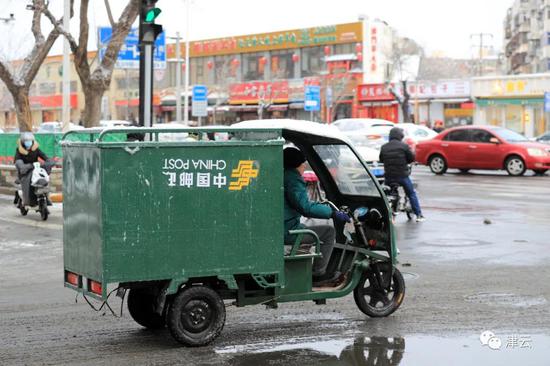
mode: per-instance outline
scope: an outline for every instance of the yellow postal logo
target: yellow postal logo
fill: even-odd
[[[249,185],[252,178],[257,178],[259,173],[259,169],[254,168],[254,160],[240,160],[237,168],[232,170],[231,178],[236,178],[236,180],[230,182],[229,190],[242,190],[243,187],[247,187]]]

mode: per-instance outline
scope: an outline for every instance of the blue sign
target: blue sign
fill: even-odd
[[[550,112],[550,92],[545,92],[544,95],[544,108],[545,112]]]
[[[121,46],[115,66],[117,68],[126,68],[139,69],[139,59],[140,55],[139,48],[139,30],[136,28],[132,28],[128,34],[123,45]],[[165,34],[164,32],[159,35],[155,41],[154,50],[154,69],[162,69],[166,68],[166,47]],[[109,43],[112,37],[112,27],[98,27],[99,53],[100,60],[104,57],[108,43]]]
[[[307,111],[319,111],[321,102],[320,97],[320,87],[318,86],[306,86],[305,89],[305,93],[304,110]]]
[[[194,85],[192,91],[192,101],[207,101],[207,87],[203,85]]]

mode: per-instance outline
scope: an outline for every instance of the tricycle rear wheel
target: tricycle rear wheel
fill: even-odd
[[[186,288],[180,291],[173,300],[169,308],[167,316],[167,325],[173,337],[179,342],[188,346],[203,346],[213,341],[222,331],[225,321],[226,315],[225,306],[222,299],[218,293],[209,287],[199,285]]]
[[[165,321],[164,317],[156,312],[155,307],[155,296],[151,290],[142,288],[138,288],[134,289],[131,289],[129,294],[127,303],[129,312],[132,318],[139,324],[144,327],[151,329],[162,329],[165,325]]]
[[[380,284],[379,279],[388,279],[389,271],[393,270],[391,264],[375,264],[369,270],[365,272],[354,290],[354,299],[358,307],[362,312],[371,317],[387,317],[399,308],[404,298],[405,292],[405,284],[403,276],[398,269],[394,268],[390,280],[389,284]],[[377,270],[379,275],[375,275]]]

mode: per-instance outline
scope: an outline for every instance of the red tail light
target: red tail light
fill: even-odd
[[[381,137],[381,135],[367,135],[367,139],[371,140],[380,139]]]
[[[65,281],[70,284],[77,287],[80,287],[80,276],[74,273],[67,271],[66,272]]]
[[[102,295],[102,287],[101,283],[91,280],[89,280],[89,290],[94,293],[100,295]]]

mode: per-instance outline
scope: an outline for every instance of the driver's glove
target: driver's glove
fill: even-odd
[[[345,222],[351,222],[351,219],[349,215],[344,212],[340,211],[334,211],[332,216],[334,220]]]

